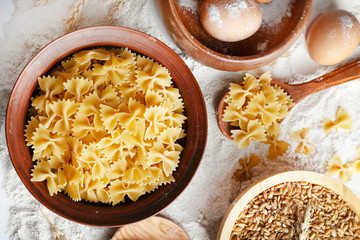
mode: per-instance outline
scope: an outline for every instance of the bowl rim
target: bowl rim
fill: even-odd
[[[164,0],[157,0],[158,4],[162,4],[166,1],[169,6],[169,9],[173,17],[174,22],[179,30],[175,35],[181,35],[191,44],[191,48],[195,48],[198,51],[206,54],[207,58],[211,58],[216,61],[225,61],[229,66],[225,67],[225,66],[220,67],[218,64],[212,64],[213,66],[207,64],[196,57],[191,55],[181,46],[177,44],[180,48],[196,60],[201,62],[206,65],[220,70],[231,71],[239,71],[250,70],[255,69],[270,63],[282,55],[285,51],[289,49],[300,36],[302,31],[307,23],[310,17],[313,3],[313,0],[305,0],[304,7],[301,17],[301,21],[297,21],[294,28],[291,33],[274,47],[264,52],[259,53],[254,55],[246,56],[235,56],[223,54],[215,51],[209,48],[201,43],[194,37],[190,33],[184,25],[182,21],[179,16],[178,12],[176,8],[175,0],[166,0],[162,2]],[[230,66],[230,64],[242,64],[250,63],[256,65],[257,63],[257,67],[249,67],[251,68]],[[168,30],[170,32],[169,27]]]
[[[317,172],[300,170],[296,170],[292,171],[286,171],[270,175],[259,180],[252,184],[238,195],[228,208],[221,222],[217,236],[217,240],[230,240],[231,232],[237,218],[243,209],[253,198],[267,189],[281,183],[297,181],[304,181],[322,186],[329,189],[340,196],[357,215],[360,215],[360,198],[347,187],[339,181],[329,176]]]
[[[185,189],[189,185],[199,166],[206,146],[208,125],[205,101],[200,88],[194,76],[191,71],[182,59],[169,47],[161,41],[150,35],[130,28],[117,26],[96,26],[81,29],[61,36],[53,40],[40,50],[36,54],[27,64],[20,73],[11,92],[8,102],[6,111],[5,126],[6,140],[11,161],[14,168],[23,183],[30,193],[43,205],[55,213],[65,218],[85,225],[107,227],[113,227],[136,222],[156,214],[173,202]],[[197,103],[202,111],[197,113],[195,121],[199,123],[193,128],[199,132],[199,138],[194,140],[194,147],[189,148],[191,158],[183,173],[178,180],[170,184],[163,185],[149,195],[159,192],[162,197],[156,199],[152,202],[140,205],[146,210],[144,214],[140,214],[136,210],[133,215],[129,214],[116,217],[114,216],[109,220],[105,221],[104,218],[107,217],[120,207],[123,204],[101,206],[83,201],[82,205],[90,206],[86,218],[75,215],[80,211],[75,211],[70,213],[62,210],[66,203],[58,204],[47,199],[55,196],[62,200],[70,199],[73,203],[71,207],[79,202],[72,201],[69,197],[61,192],[51,197],[47,191],[47,196],[44,197],[35,185],[40,184],[45,184],[44,181],[39,183],[30,181],[29,174],[26,169],[21,166],[20,159],[31,161],[29,148],[25,144],[24,131],[26,122],[25,119],[20,119],[20,129],[16,129],[15,118],[16,120],[17,105],[26,104],[26,110],[30,101],[23,103],[19,103],[18,90],[25,85],[27,72],[31,72],[31,69],[42,60],[44,53],[56,53],[56,47],[63,42],[74,41],[89,35],[99,37],[93,41],[98,43],[90,46],[80,44],[77,48],[69,47],[66,53],[57,53],[56,57],[48,67],[42,70],[44,74],[61,60],[77,51],[91,47],[109,46],[118,47],[128,47],[129,49],[147,56],[162,64],[169,69],[175,66],[180,68],[183,75],[193,83],[192,95],[200,101]],[[132,46],[126,46],[123,39],[131,40],[130,36],[135,36],[141,38],[145,49],[147,43],[153,45],[161,51],[166,51],[166,56],[174,59],[174,66],[165,66],[161,60],[165,56],[150,56],[134,48],[140,48]],[[107,38],[117,36],[119,33],[128,35],[116,43],[106,40]],[[163,191],[164,186],[171,187],[168,192]],[[108,35],[106,37],[102,36],[105,31]],[[19,141],[21,146],[17,146],[16,140]],[[33,80],[35,88],[38,82]],[[19,149],[25,150],[25,152],[18,152]],[[129,204],[134,210],[133,204],[138,202]],[[30,156],[29,160],[24,155]],[[104,211],[104,215],[101,215],[101,211]],[[151,51],[147,49],[143,52]],[[26,112],[22,117],[26,117]]]

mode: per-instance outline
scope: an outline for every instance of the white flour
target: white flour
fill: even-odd
[[[292,0],[273,0],[272,2],[265,4],[259,4],[260,7],[262,12],[263,24],[268,28],[274,27],[275,26],[281,23],[282,19],[285,17],[291,17],[291,12],[289,6],[290,6],[296,1]]]
[[[117,11],[110,0],[108,4],[98,1],[85,0],[80,20],[73,23],[76,28],[96,25],[111,24],[129,27],[148,33],[164,42],[178,53],[193,72],[203,92],[207,107],[209,124],[207,145],[201,165],[187,189],[172,204],[160,213],[180,224],[187,232],[191,239],[198,240],[215,239],[221,219],[230,204],[239,193],[252,183],[270,174],[287,170],[304,169],[325,173],[326,162],[337,152],[344,162],[353,160],[358,157],[356,149],[360,144],[360,108],[357,100],[360,95],[360,81],[358,80],[320,92],[304,100],[296,106],[282,124],[282,134],[280,138],[291,143],[290,148],[285,155],[274,161],[267,160],[268,145],[256,143],[243,150],[237,149],[235,145],[221,134],[218,128],[215,115],[218,102],[226,91],[230,82],[239,82],[245,73],[241,72],[232,73],[215,70],[204,66],[194,61],[180,51],[164,31],[164,27],[155,8],[154,1],[138,0],[129,1]],[[0,127],[0,157],[4,174],[2,186],[11,202],[7,231],[9,239],[51,239],[50,225],[39,209],[40,205],[26,189],[15,172],[9,159],[4,136],[4,126],[5,110],[9,94],[21,70],[36,52],[52,40],[64,33],[66,20],[80,1],[66,0],[57,0],[39,1],[44,4],[34,5],[36,1],[19,0],[15,2],[15,10],[9,22],[3,26],[4,38],[0,38]],[[340,66],[322,67],[311,61],[307,53],[304,37],[303,34],[290,50],[289,57],[280,57],[274,65],[251,71],[252,74],[258,74],[270,70],[274,78],[291,83],[297,83],[310,80]],[[89,227],[66,220],[49,211],[45,210],[50,219],[65,235],[67,239],[108,239],[115,229]],[[350,132],[342,131],[326,135],[321,127],[321,122],[326,118],[334,119],[339,106],[345,109],[354,121],[354,130]],[[294,155],[295,144],[287,134],[303,127],[311,127],[309,139],[317,148],[312,156]],[[254,152],[262,159],[262,163],[251,170],[254,177],[249,181],[238,183],[233,179],[233,172],[239,167],[237,160]],[[322,12],[337,8],[337,3],[360,18],[360,4],[350,0],[324,1],[319,0],[314,2],[312,19]],[[347,184],[360,197],[359,175]],[[360,51],[358,49],[343,65],[355,60]],[[190,1],[182,1],[192,7]]]

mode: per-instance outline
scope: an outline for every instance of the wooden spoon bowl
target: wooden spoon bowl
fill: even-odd
[[[312,94],[325,89],[356,79],[360,77],[360,61],[357,61],[317,78],[308,82],[303,83],[299,84],[287,84],[283,82],[273,79],[271,82],[272,85],[277,85],[284,89],[291,97],[294,103],[296,104],[306,97]],[[227,104],[225,101],[228,92],[222,99],[219,104],[218,109],[217,115],[218,125],[222,133],[228,138],[232,140],[231,131],[237,127],[231,126],[229,122],[223,122],[223,113],[226,108]]]
[[[256,196],[269,188],[281,183],[288,182],[304,181],[322,186],[332,191],[340,196],[359,217],[360,215],[360,200],[352,191],[339,181],[330,177],[319,173],[308,171],[288,171],[269,176],[257,182],[250,186],[239,195],[238,196],[229,207],[222,220],[217,237],[218,240],[229,240],[231,235],[232,230],[237,219],[240,214],[251,200]]]

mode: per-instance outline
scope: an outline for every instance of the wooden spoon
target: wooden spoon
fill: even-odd
[[[311,81],[299,84],[287,84],[273,79],[270,84],[277,84],[282,88],[290,95],[293,100],[295,104],[299,103],[302,99],[312,94],[325,89],[347,82],[355,79],[360,78],[360,60],[352,63],[315,79]],[[231,126],[229,122],[222,121],[223,117],[223,113],[226,108],[227,104],[225,101],[228,92],[222,99],[219,104],[218,109],[217,118],[219,127],[221,132],[228,138],[232,140],[231,134],[231,130],[237,128],[232,126]]]
[[[111,240],[172,240],[190,240],[190,239],[184,230],[179,226],[173,222],[165,218],[158,216],[153,216],[139,222],[127,225],[121,227],[117,230]]]

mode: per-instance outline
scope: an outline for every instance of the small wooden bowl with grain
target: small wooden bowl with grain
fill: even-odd
[[[218,240],[222,240],[237,239],[235,238],[231,238],[234,227],[240,215],[241,214],[246,211],[249,203],[253,203],[252,201],[261,194],[264,194],[268,190],[275,186],[282,185],[289,182],[297,182],[303,184],[310,184],[319,186],[323,189],[329,190],[343,200],[355,215],[359,218],[360,214],[360,200],[350,189],[340,182],[328,176],[319,173],[308,171],[289,171],[276,174],[265,178],[250,186],[237,197],[228,209],[221,223],[217,237]],[[303,227],[306,216],[300,220],[300,226]],[[286,211],[282,208],[277,210],[280,213]],[[291,194],[289,194],[289,198],[296,198]],[[267,215],[271,217],[271,213],[269,211]],[[316,204],[312,207],[316,210]],[[270,232],[270,234],[272,233],[271,229],[267,228]],[[309,236],[304,239],[311,239]],[[312,196],[308,198],[314,198]]]

